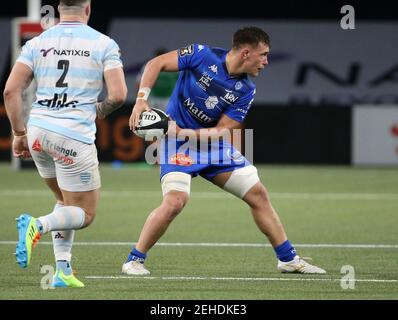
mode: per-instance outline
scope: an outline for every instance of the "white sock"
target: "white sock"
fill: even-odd
[[[64,230],[62,231],[52,231],[53,247],[54,252],[55,260],[58,261],[64,260],[70,262],[71,260],[71,251],[73,243],[74,238],[75,230]],[[57,203],[54,208],[53,213],[57,209],[65,206]]]
[[[50,231],[78,229],[82,228],[84,225],[85,217],[85,213],[83,209],[79,207],[73,206],[63,206],[55,209],[52,213],[45,216],[42,216],[37,219],[42,226],[43,229],[42,232],[44,234]]]

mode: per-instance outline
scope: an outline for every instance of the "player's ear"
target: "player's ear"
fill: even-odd
[[[92,5],[88,4],[85,9],[85,13],[87,17],[90,17],[91,11],[91,6]]]
[[[249,54],[249,50],[248,48],[244,48],[242,49],[240,55],[241,53],[241,57],[244,61],[245,60],[248,58]]]

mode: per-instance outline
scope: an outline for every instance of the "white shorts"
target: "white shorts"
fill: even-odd
[[[42,178],[57,178],[58,185],[63,190],[73,192],[78,192],[89,191],[97,189],[101,186],[96,147],[95,144],[88,144],[75,140],[66,137],[45,129],[33,126],[29,126],[28,131],[28,141],[31,154],[39,173]]]

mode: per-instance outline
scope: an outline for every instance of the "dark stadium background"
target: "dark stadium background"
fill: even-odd
[[[332,105],[302,105],[298,106],[266,104],[255,102],[246,121],[246,127],[255,129],[254,144],[254,160],[258,163],[321,164],[352,164],[352,159],[352,105],[344,107]],[[187,21],[191,19],[208,19],[219,20],[248,19],[270,21],[337,21],[341,18],[340,9],[345,3],[354,6],[356,21],[385,22],[397,22],[398,14],[390,1],[255,1],[245,2],[217,1],[207,5],[201,1],[123,1],[119,0],[107,1],[93,0],[90,25],[103,33],[108,33],[110,22],[115,18],[142,18],[179,19]],[[113,132],[112,138],[99,145],[102,141],[97,141],[100,160],[107,161],[117,160],[128,161],[142,161],[142,142],[130,136],[126,126],[120,124],[128,118],[133,101],[128,101],[123,109],[115,113],[105,122],[99,124],[99,134],[104,126]],[[7,139],[10,129],[4,114],[0,115],[0,160],[9,160],[10,156]],[[0,19],[27,15],[26,1],[15,1],[1,8]],[[3,72],[3,76],[0,80],[0,89],[3,90],[8,72]],[[58,5],[58,0],[48,1],[43,0],[42,5],[48,4],[54,6]],[[1,94],[0,101],[1,105],[3,99]]]

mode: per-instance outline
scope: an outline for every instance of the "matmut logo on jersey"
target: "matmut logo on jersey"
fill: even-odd
[[[210,124],[214,122],[215,122],[215,120],[204,113],[202,110],[195,106],[194,102],[192,102],[190,98],[186,98],[188,99],[184,100],[184,106],[188,108],[189,113],[201,122],[205,124]]]
[[[225,97],[220,97],[221,99],[222,100],[228,104],[231,104],[236,102],[239,98],[240,97],[235,95],[234,96],[233,91],[225,89],[226,93],[224,96]]]
[[[61,49],[56,49],[53,47],[49,49],[42,49],[41,48],[40,53],[42,53],[43,57],[46,57],[50,52],[51,54],[52,51],[53,55],[62,56],[76,56],[89,57],[90,55],[90,51],[88,50],[84,50],[66,49],[67,50]]]

